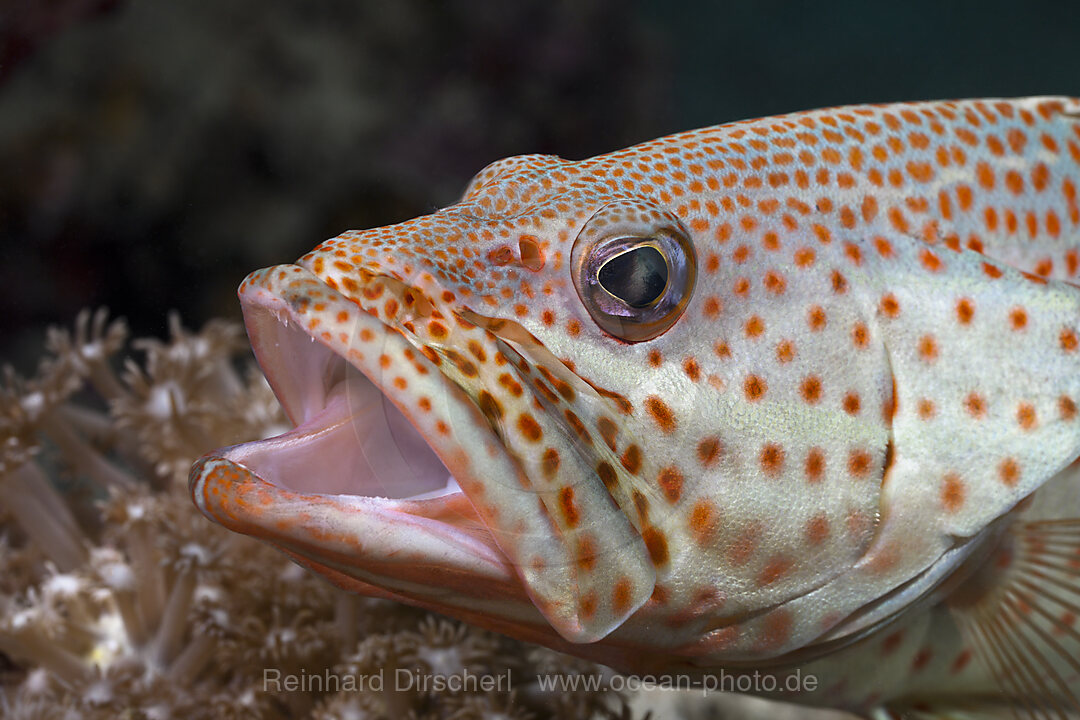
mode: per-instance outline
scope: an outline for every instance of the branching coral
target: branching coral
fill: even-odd
[[[183,480],[192,461],[209,448],[284,431],[287,422],[257,368],[237,363],[244,346],[241,328],[215,320],[195,334],[170,317],[170,340],[136,340],[130,344],[141,360],[122,356],[128,336],[124,324],[101,311],[80,313],[72,331],[55,329],[48,334],[48,355],[30,380],[5,368],[0,398],[0,716],[16,718],[283,718],[474,718],[617,717],[627,712],[622,697],[610,692],[546,695],[535,691],[538,672],[601,672],[598,667],[392,603],[352,596],[307,573],[266,546],[208,523],[193,509]],[[410,677],[507,677],[499,687],[432,688]],[[271,682],[284,676],[319,679],[296,691]]]

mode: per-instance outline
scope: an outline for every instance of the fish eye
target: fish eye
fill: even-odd
[[[677,219],[658,209],[643,212],[640,207],[628,208],[622,203],[615,207],[609,205],[593,216],[579,234],[571,253],[575,285],[582,302],[596,324],[606,332],[627,342],[636,343],[657,337],[674,325],[688,304],[696,277],[696,257],[689,236]]]
[[[599,268],[597,279],[603,289],[632,308],[644,308],[659,300],[667,286],[668,280],[668,271],[667,262],[663,254],[652,245],[644,244],[626,251],[611,258]]]

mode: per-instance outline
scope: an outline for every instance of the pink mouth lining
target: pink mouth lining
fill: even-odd
[[[346,495],[414,500],[429,499],[461,492],[454,478],[413,425],[366,376],[340,356],[265,306],[246,304],[245,309],[250,334],[272,388],[297,426],[280,436],[235,447],[228,455],[264,480],[289,491],[311,494]]]

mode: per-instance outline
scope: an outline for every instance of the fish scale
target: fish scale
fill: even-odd
[[[392,505],[409,522],[422,515],[426,549],[442,538],[488,544],[475,569],[455,554],[452,593],[435,573],[430,596],[409,583],[406,600],[623,668],[810,667],[836,682],[804,700],[868,708],[926,684],[907,680],[933,665],[917,640],[941,631],[937,652],[986,656],[996,647],[972,640],[990,620],[1019,628],[1026,621],[1000,604],[948,605],[942,589],[976,571],[999,543],[1045,535],[1038,516],[1018,524],[1016,508],[1074,461],[1080,451],[1080,294],[1074,282],[1080,269],[1080,101],[1066,97],[857,106],[813,111],[689,131],[581,162],[531,154],[497,161],[477,174],[458,204],[395,226],[343,233],[289,266],[331,301],[275,304],[286,290],[271,270],[251,276],[240,290],[249,327],[263,328],[283,312],[334,355],[348,359],[404,414],[456,478],[463,493],[433,499],[425,477],[398,478],[425,498]],[[301,345],[252,338],[257,355],[293,417],[309,417],[303,378],[285,378]],[[256,445],[219,456],[248,458],[241,492],[286,493],[281,460]],[[908,672],[867,691],[843,685],[884,644],[908,665]],[[401,586],[346,523],[333,532],[356,543],[355,580],[402,594]],[[660,281],[606,286],[597,268],[618,256],[630,273],[658,272],[639,251],[647,247],[665,263]],[[459,579],[469,574],[505,594],[505,614],[471,612]],[[244,532],[261,524],[250,502],[242,521],[216,510],[200,465],[191,486],[205,513]],[[321,562],[317,538],[292,555],[348,587],[348,568]],[[986,597],[1011,598],[1028,590],[990,591],[1032,577],[1028,570],[987,574]],[[372,492],[345,473],[320,487],[357,485],[357,496]],[[996,678],[1024,666],[978,662]],[[1076,573],[1061,569],[1069,593],[1080,594]],[[433,392],[445,398],[433,424]],[[412,367],[409,377],[391,378],[399,365]],[[618,293],[651,293],[631,302]],[[1043,561],[1029,552],[1019,566]],[[371,359],[387,357],[377,374]]]

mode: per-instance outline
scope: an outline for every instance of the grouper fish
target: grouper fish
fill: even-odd
[[[345,589],[434,610],[492,630],[607,664],[624,673],[710,674],[722,670],[817,678],[783,699],[863,712],[1071,717],[1080,713],[1080,472],[1073,464],[1080,451],[1080,99],[1043,97],[839,107],[729,124],[677,134],[576,163],[545,154],[497,160],[474,177],[459,203],[397,225],[342,233],[291,264],[258,270],[244,280],[238,291],[255,356],[295,427],[282,435],[215,451],[196,462],[191,474],[191,497],[207,518],[260,539]]]

